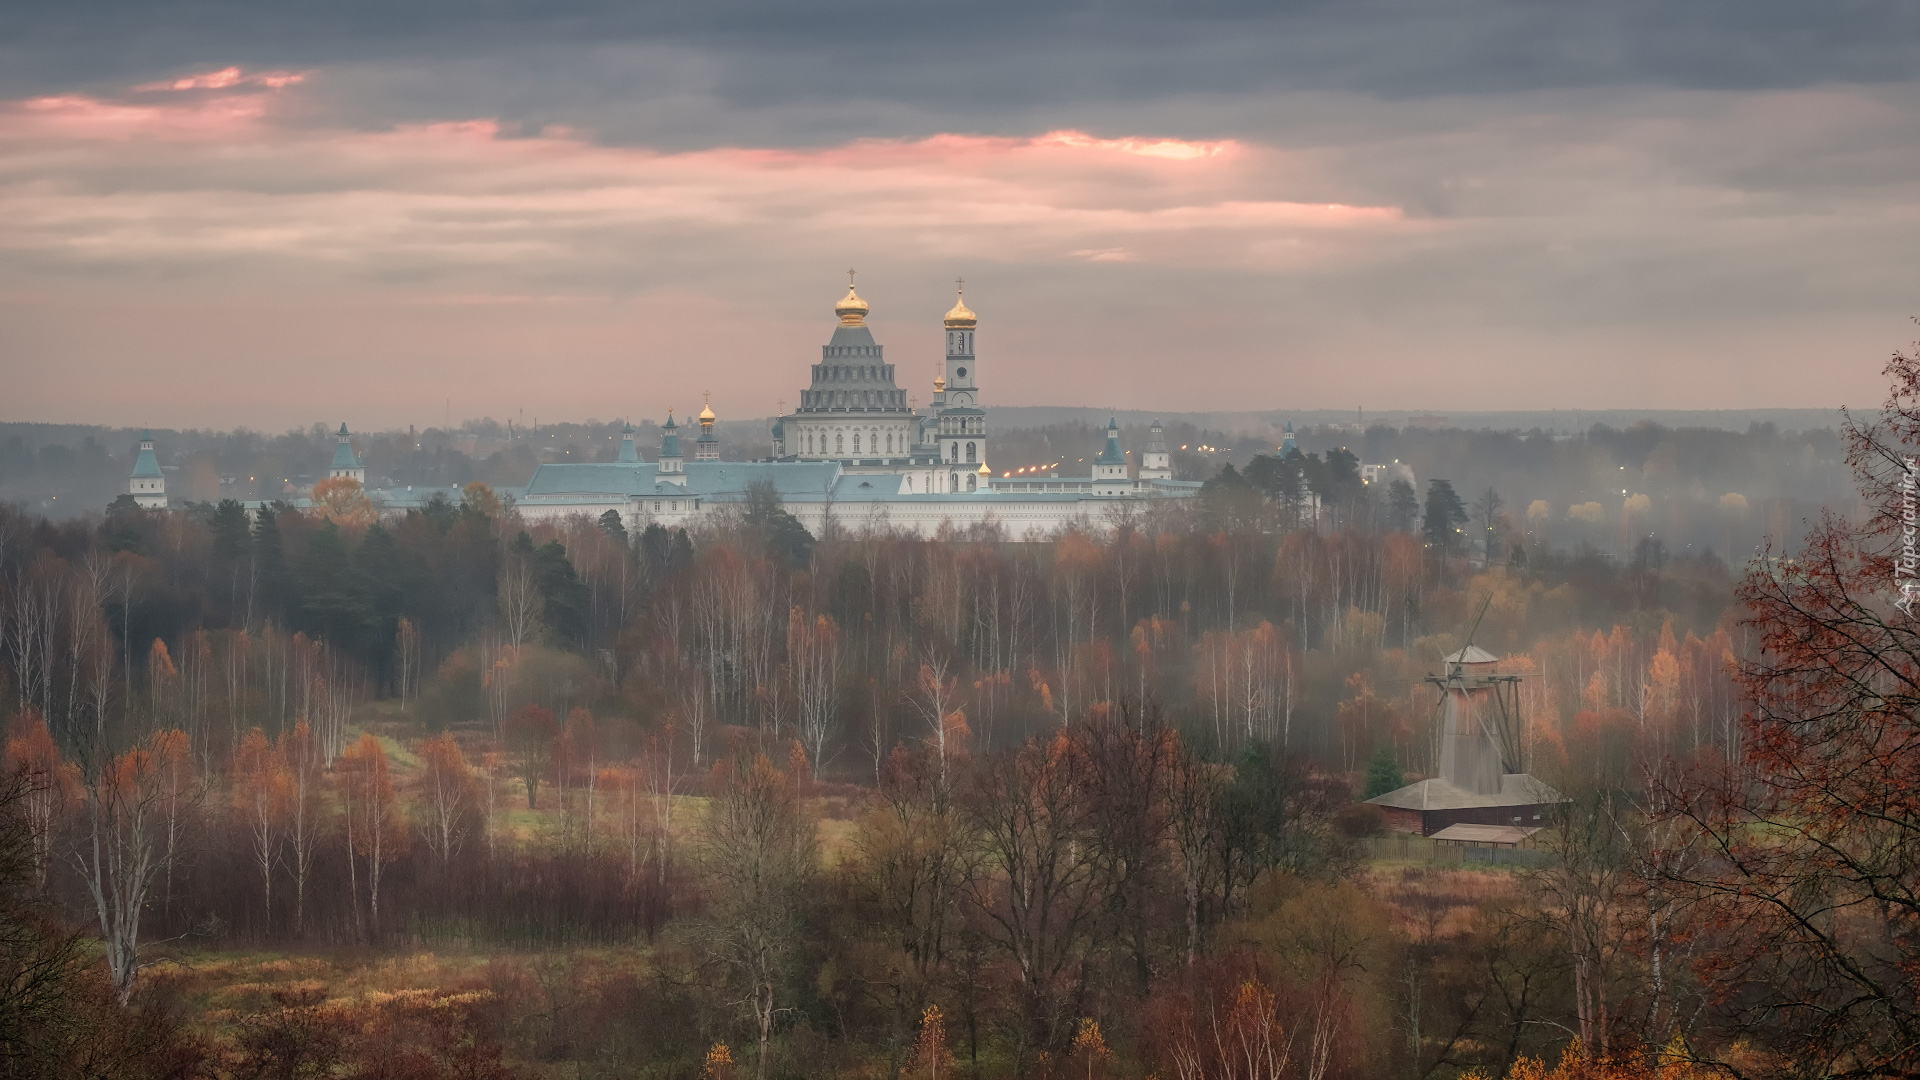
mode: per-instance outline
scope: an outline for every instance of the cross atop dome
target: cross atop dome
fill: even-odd
[[[956,279],[957,297],[956,304],[944,316],[945,326],[949,329],[971,329],[977,327],[977,315],[964,304],[964,278]]]
[[[834,310],[844,326],[863,326],[865,318],[870,311],[870,305],[857,295],[853,282],[856,271],[849,269],[849,291],[835,306]]]

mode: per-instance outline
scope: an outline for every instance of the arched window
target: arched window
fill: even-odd
[[[844,435],[836,432],[835,446],[836,444],[836,453],[844,451]]]
[[[976,444],[970,441],[966,446],[965,460],[969,463],[976,462]]]
[[[861,437],[857,432],[853,438],[853,453],[857,456],[861,450]]]
[[[894,449],[894,437],[892,433],[887,433],[885,440],[887,453],[892,453]]]
[[[950,483],[949,492],[959,492],[959,475],[957,472],[950,474]]]
[[[967,491],[971,492],[976,490],[976,477],[969,475],[966,482],[966,487]]]

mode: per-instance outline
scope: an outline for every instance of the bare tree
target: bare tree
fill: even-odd
[[[509,553],[500,571],[498,591],[499,606],[509,646],[516,649],[523,645],[532,635],[537,624],[540,607],[540,597],[534,571],[528,559],[516,553]]]
[[[1207,903],[1221,889],[1220,864],[1214,853],[1221,827],[1218,808],[1222,787],[1220,768],[1198,758],[1182,743],[1176,748],[1162,776],[1169,826],[1175,852],[1185,924],[1185,962],[1191,967],[1198,957]]]
[[[818,863],[816,830],[787,778],[764,757],[757,757],[750,766],[734,768],[722,791],[710,802],[704,829],[703,866],[714,908],[706,937],[713,955],[735,972],[746,995],[741,1001],[756,1026],[758,1043],[756,1078],[766,1080],[769,1046],[775,1018],[782,1011],[777,992],[798,943],[802,898]]]
[[[1070,975],[1087,956],[1102,900],[1101,868],[1093,858],[1083,790],[1090,781],[1088,758],[1070,730],[1059,731],[1051,738],[1030,740],[1017,751],[997,756],[982,768],[968,809],[983,849],[983,872],[969,878],[966,896],[985,919],[991,941],[1013,961],[1022,997],[1020,1013],[1028,1022],[1019,1032],[1022,1051],[1056,1044],[1072,1017],[1068,999]]]
[[[61,609],[66,591],[60,579],[66,564],[51,556],[43,556],[30,565],[19,567],[6,584],[4,619],[0,632],[16,681],[17,708],[34,707],[51,720],[57,715],[52,711],[53,677]]]
[[[326,766],[306,719],[301,719],[280,736],[279,747],[286,764],[290,781],[287,821],[287,841],[295,891],[294,934],[304,933],[304,904],[307,883],[315,860],[320,832],[319,786]]]
[[[365,734],[343,755],[340,764],[346,813],[349,866],[357,859],[363,859],[368,889],[368,926],[375,937],[379,934],[379,898],[384,866],[401,855],[408,835],[393,788],[385,752],[373,735]]]
[[[659,884],[666,884],[671,857],[674,802],[684,778],[675,769],[676,724],[669,718],[658,735],[649,738],[641,766],[641,780],[652,804],[655,828],[655,839],[652,846]]]
[[[284,819],[291,786],[285,761],[257,727],[243,739],[238,749],[234,769],[233,805],[250,842],[249,856],[260,873],[263,887],[263,926],[271,933],[273,876],[279,859]]]
[[[915,750],[900,749],[891,754],[880,784],[875,812],[863,819],[853,840],[862,857],[853,864],[853,882],[878,911],[870,930],[888,952],[879,993],[886,997],[893,1026],[891,1045],[895,1073],[914,1020],[921,1015],[936,987],[954,931],[961,888],[970,875],[976,849],[969,824],[954,802],[932,754],[925,747]]]
[[[444,873],[463,842],[471,826],[477,799],[476,784],[467,760],[451,735],[443,733],[424,742],[418,751],[423,765],[418,784],[418,799],[420,806],[420,831],[429,851]]]
[[[935,751],[939,781],[943,787],[950,787],[949,759],[962,748],[949,742],[965,731],[965,714],[960,708],[957,677],[949,675],[949,662],[945,657],[929,650],[923,659],[909,700],[920,714],[927,728],[926,740]]]
[[[395,659],[396,665],[397,689],[402,712],[406,712],[406,703],[413,690],[413,683],[417,679],[420,660],[420,639],[418,629],[412,620],[403,616],[398,621],[396,632]]]
[[[1620,1007],[1614,996],[1619,974],[1629,961],[1629,915],[1626,903],[1632,886],[1630,856],[1623,839],[1621,808],[1613,792],[1602,792],[1571,803],[1547,848],[1557,856],[1553,863],[1529,875],[1542,917],[1561,930],[1572,975],[1577,1032],[1584,1046],[1605,1057],[1617,1033]]]
[[[832,618],[822,614],[809,621],[798,605],[791,609],[788,633],[788,655],[793,676],[801,737],[809,748],[812,765],[816,775],[824,763],[825,746],[834,729],[838,711],[838,688],[841,665],[840,633]]]
[[[68,857],[82,877],[95,910],[116,998],[123,1006],[129,1003],[139,969],[141,921],[152,885],[168,861],[162,841],[161,819],[167,795],[155,765],[155,755],[146,747],[135,747],[116,757],[100,758],[86,773],[86,826]]]

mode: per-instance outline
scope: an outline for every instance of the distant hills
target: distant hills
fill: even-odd
[[[1169,424],[1185,422],[1210,430],[1259,433],[1292,422],[1296,429],[1321,425],[1384,424],[1395,427],[1426,426],[1472,429],[1565,432],[1585,432],[1597,424],[1624,430],[1644,421],[1668,428],[1698,428],[1745,432],[1755,424],[1771,424],[1781,431],[1810,431],[1840,426],[1840,410],[1792,408],[1717,410],[1614,409],[1459,412],[1398,410],[1365,411],[1321,409],[1152,413],[1144,410],[1112,410],[1065,406],[991,406],[991,421],[1000,430],[1076,423],[1103,424],[1109,415],[1117,416],[1123,424],[1145,424],[1156,415]]]

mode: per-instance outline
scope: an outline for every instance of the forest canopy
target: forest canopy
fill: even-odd
[[[253,503],[219,495],[158,513],[130,503],[69,518],[0,505],[0,697],[8,710],[0,863],[16,1043],[12,1075],[688,1076],[1293,1077],[1834,1075],[1906,1067],[1910,989],[1863,957],[1908,933],[1903,915],[1856,911],[1823,936],[1794,931],[1801,908],[1765,908],[1864,806],[1815,828],[1810,792],[1754,802],[1753,780],[1792,768],[1808,742],[1896,713],[1820,678],[1846,650],[1792,651],[1796,613],[1879,571],[1886,534],[1830,520],[1812,543],[1832,572],[1765,552],[1744,571],[1724,555],[1800,505],[1790,490],[1820,470],[1760,481],[1755,449],[1789,435],[1596,430],[1581,439],[1406,432],[1184,462],[1206,482],[1197,499],[1017,543],[988,526],[926,538],[867,527],[810,535],[769,490],[681,529],[609,515],[532,522],[486,482],[399,514],[340,500]],[[1372,798],[1439,772],[1444,749],[1434,672],[1470,639],[1517,679],[1523,764],[1567,799],[1520,847],[1463,847],[1389,831]],[[1819,869],[1848,898],[1884,900],[1907,883],[1906,863],[1873,848]],[[1362,463],[1410,446],[1468,469],[1363,477]],[[1839,454],[1870,472],[1887,434],[1856,428]],[[1907,642],[1876,610],[1876,657]],[[1722,480],[1739,473],[1755,497],[1730,504]],[[1514,477],[1558,477],[1551,501]],[[1829,727],[1795,728],[1817,697]]]

